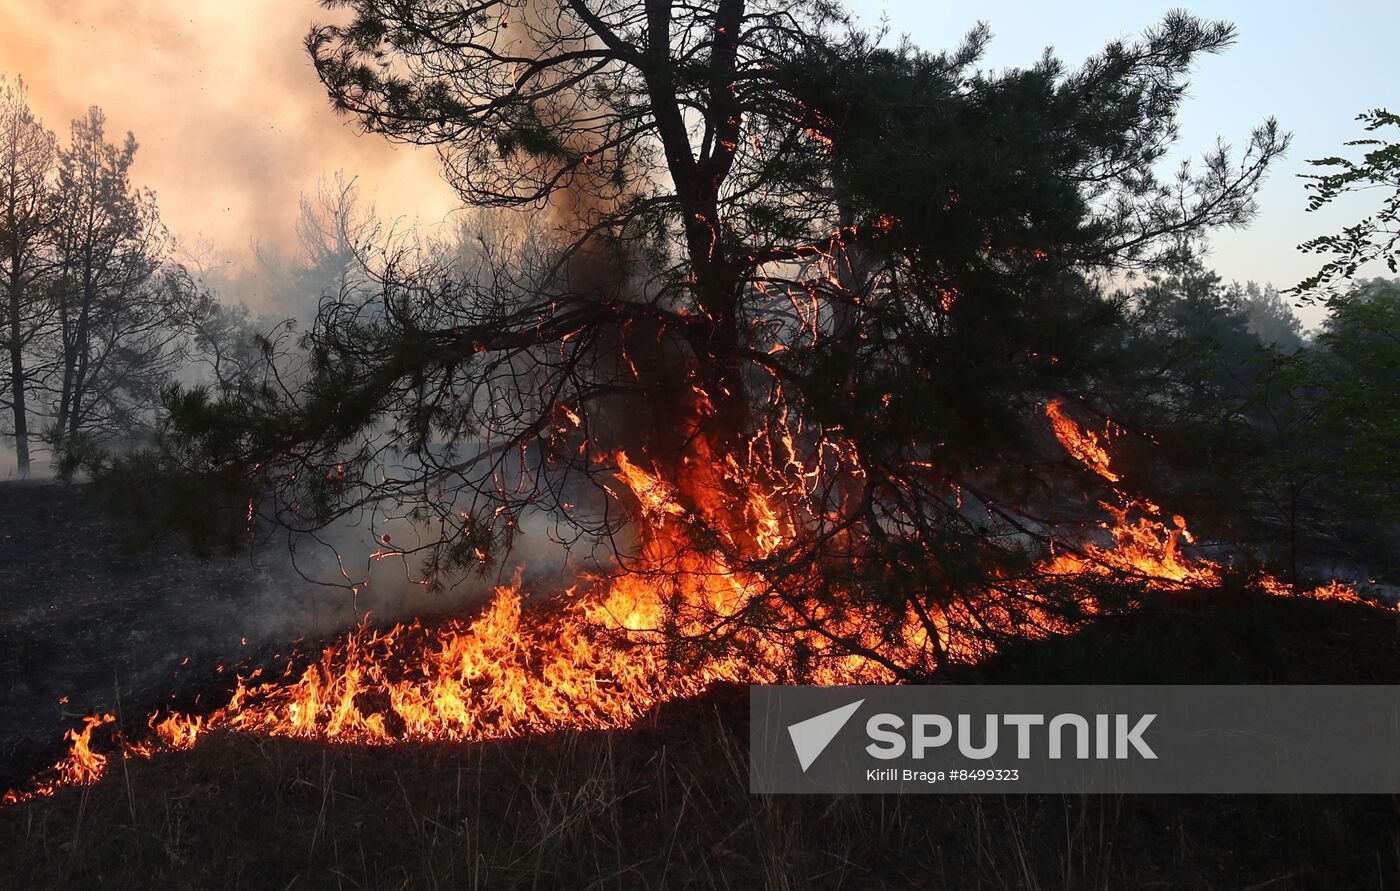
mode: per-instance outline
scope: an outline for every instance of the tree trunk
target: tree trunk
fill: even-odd
[[[91,300],[85,296],[84,304],[79,317],[75,338],[76,344],[74,370],[68,407],[67,428],[65,439],[70,442],[75,438],[79,430],[82,399],[85,393],[89,354],[88,343],[89,311]]]
[[[30,458],[28,440],[24,369],[21,333],[21,285],[19,279],[19,259],[16,251],[11,258],[11,273],[8,291],[9,341],[13,426],[18,476],[27,477],[30,471]]]
[[[10,163],[5,175],[10,185],[3,226],[10,232],[9,279],[7,283],[9,348],[13,426],[18,476],[26,477],[30,470],[25,392],[21,312],[23,291],[23,269],[25,237],[22,233],[16,192],[20,178],[18,163],[18,132],[12,132],[8,155]]]
[[[71,328],[65,311],[64,330],[64,364],[59,413],[54,430],[54,446],[59,447],[76,435],[79,429],[82,398],[86,384],[90,314],[96,288],[90,261],[85,258],[77,317],[72,320]]]
[[[744,0],[721,0],[717,7],[708,76],[710,105],[707,115],[715,134],[706,154],[697,157],[688,135],[684,110],[677,97],[670,43],[671,7],[669,0],[647,0],[648,54],[643,71],[666,161],[678,198],[691,268],[695,308],[709,320],[709,331],[695,342],[700,379],[714,410],[706,424],[713,445],[722,453],[737,454],[751,417],[739,353],[739,298],[742,284],[737,266],[728,255],[719,208],[720,189],[731,169],[742,123],[739,106],[734,94],[739,33],[745,7]]]
[[[1298,485],[1294,483],[1289,485],[1289,571],[1292,593],[1296,595],[1300,592],[1299,551],[1299,525],[1298,521],[1299,501]]]

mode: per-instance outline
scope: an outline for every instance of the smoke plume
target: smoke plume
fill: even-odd
[[[26,79],[36,114],[64,141],[70,121],[95,103],[107,112],[110,139],[132,130],[141,146],[133,172],[135,183],[155,190],[164,221],[183,242],[202,236],[235,261],[251,263],[256,245],[294,244],[299,195],[314,191],[318,177],[340,168],[356,176],[365,196],[387,219],[435,225],[457,205],[453,192],[442,180],[436,155],[358,134],[354,121],[334,114],[301,43],[313,20],[326,14],[311,0],[254,0],[233,4],[215,0],[149,0],[128,5],[89,0],[0,0],[0,72]]]

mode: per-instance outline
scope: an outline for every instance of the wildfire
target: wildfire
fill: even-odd
[[[992,591],[938,607],[909,605],[903,622],[881,625],[858,612],[810,605],[801,613],[759,573],[736,564],[736,553],[761,561],[779,558],[801,529],[800,487],[817,473],[801,465],[789,435],[768,451],[769,478],[797,482],[757,485],[732,457],[718,461],[702,440],[675,480],[666,479],[624,454],[615,455],[616,477],[638,505],[642,546],[633,564],[613,576],[583,579],[566,597],[526,607],[519,581],[500,588],[480,616],[430,627],[414,622],[379,631],[365,623],[299,672],[274,680],[241,675],[228,705],[204,716],[175,713],[150,716],[146,738],[126,741],[114,728],[112,754],[94,751],[94,732],[116,722],[112,714],[93,715],[67,734],[71,751],[28,790],[6,793],[5,804],[100,780],[112,757],[149,757],[161,751],[189,749],[208,733],[224,731],[368,744],[418,740],[482,740],[564,729],[625,727],[661,702],[698,693],[716,682],[771,683],[793,678],[793,639],[811,656],[801,678],[823,684],[889,683],[898,680],[888,661],[858,653],[884,653],[913,664],[934,650],[966,661],[986,655],[989,646],[960,640],[950,629],[974,624],[1028,637],[1073,629],[1063,618],[1035,607],[1012,610]],[[1102,542],[1057,549],[1036,568],[1041,577],[1128,575],[1165,589],[1216,584],[1222,567],[1186,552],[1191,539],[1184,520],[1110,486]],[[1110,484],[1120,482],[1102,437],[1075,424],[1058,401],[1044,411],[1064,451]],[[701,657],[679,663],[653,644],[678,638],[700,642]],[[1336,582],[1313,593],[1327,599],[1358,599],[1350,588]],[[857,646],[838,650],[817,629],[834,630]],[[1270,578],[1262,586],[1271,593],[1287,593],[1288,587]],[[718,540],[701,538],[700,527],[719,530]],[[762,621],[740,621],[751,611],[761,612]]]
[[[55,766],[57,785],[82,785],[96,782],[105,772],[107,757],[91,750],[92,734],[95,729],[114,722],[116,718],[109,713],[84,717],[84,727],[80,730],[69,730],[65,737],[72,744],[67,758]]]
[[[1191,543],[1191,537],[1183,518],[1175,515],[1168,520],[1159,519],[1161,510],[1150,501],[1140,500],[1122,507],[1105,503],[1101,505],[1115,521],[1102,524],[1112,537],[1114,547],[1108,548],[1090,544],[1083,547],[1084,556],[1061,554],[1047,566],[1047,572],[1063,574],[1116,571],[1160,582],[1169,582],[1181,585],[1213,585],[1220,581],[1218,566],[1210,561],[1190,558],[1182,549],[1182,543]],[[1141,512],[1134,521],[1128,517],[1134,509]]]

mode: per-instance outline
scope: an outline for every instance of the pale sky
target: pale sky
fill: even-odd
[[[435,153],[356,135],[351,122],[332,113],[300,43],[310,23],[327,15],[313,0],[0,0],[0,72],[27,78],[34,106],[49,126],[65,137],[68,121],[93,102],[105,108],[113,137],[132,129],[142,146],[133,178],[156,190],[165,221],[183,238],[203,234],[230,255],[246,254],[250,241],[286,239],[292,230],[300,192],[313,190],[318,178],[341,168],[358,177],[363,191],[386,217],[432,225],[447,216],[456,200],[439,178]],[[1299,173],[1308,170],[1306,159],[1339,152],[1344,141],[1362,136],[1354,116],[1374,106],[1398,107],[1393,52],[1400,34],[1400,1],[1350,0],[1303,4],[1249,0],[1181,3],[1200,16],[1235,21],[1240,37],[1233,50],[1200,63],[1183,114],[1183,138],[1175,156],[1198,156],[1220,138],[1241,145],[1253,126],[1272,114],[1294,135],[1293,149],[1276,168],[1262,194],[1260,218],[1249,231],[1217,236],[1210,262],[1228,279],[1270,281],[1286,287],[1313,270],[1317,261],[1294,250],[1297,242],[1356,220],[1369,206],[1357,201],[1328,214],[1307,214]],[[951,47],[978,20],[988,21],[995,36],[986,63],[991,67],[1032,64],[1048,44],[1070,64],[1097,50],[1110,38],[1137,34],[1175,4],[1107,2],[1103,0],[980,0],[976,4],[919,0],[853,0],[850,6],[872,27],[885,15],[892,31],[928,48]]]
[[[1271,115],[1294,137],[1289,153],[1276,164],[1259,197],[1260,214],[1248,230],[1221,233],[1212,239],[1208,263],[1227,280],[1272,282],[1282,288],[1293,285],[1322,265],[1316,256],[1299,253],[1295,246],[1316,235],[1335,232],[1369,214],[1379,202],[1375,195],[1347,200],[1309,215],[1300,174],[1312,170],[1306,160],[1346,153],[1357,158],[1361,149],[1343,147],[1344,142],[1366,136],[1355,115],[1378,106],[1400,111],[1396,50],[1400,42],[1400,0],[1336,0],[1302,3],[1291,0],[1200,0],[1196,2],[1107,2],[1103,0],[980,0],[973,4],[922,0],[854,0],[847,5],[872,27],[885,15],[894,38],[903,33],[924,48],[952,48],[977,21],[987,21],[994,35],[984,64],[992,69],[1033,64],[1047,45],[1071,65],[1102,48],[1109,39],[1138,35],[1173,8],[1182,8],[1203,18],[1231,20],[1238,27],[1237,43],[1223,54],[1200,61],[1181,111],[1181,140],[1171,160],[1199,156],[1220,138],[1230,145],[1244,146],[1253,127]],[[1322,311],[1313,308],[1300,313],[1309,325],[1318,322]]]

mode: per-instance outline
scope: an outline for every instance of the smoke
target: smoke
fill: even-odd
[[[567,246],[568,258],[556,283],[573,299],[641,302],[652,298],[646,282],[656,280],[637,239],[608,225],[633,196],[628,190],[645,189],[646,170],[630,169],[615,179],[613,166],[635,156],[614,147],[605,153],[599,145],[604,129],[595,123],[616,112],[582,86],[551,92],[548,99],[536,102],[536,114],[554,133],[562,135],[566,151],[586,160],[562,178],[550,193],[539,216],[560,245]],[[619,395],[596,397],[590,409],[591,429],[601,442],[657,466],[668,477],[677,478],[680,458],[692,446],[694,427],[693,358],[688,345],[658,322],[636,319],[621,327],[602,327],[587,361],[596,377],[623,385]],[[505,28],[505,52],[527,58],[587,50],[593,39],[573,36],[557,4],[530,0]],[[557,158],[539,164],[552,172]],[[516,159],[528,167],[529,159]]]
[[[325,13],[314,0],[254,0],[236,5],[214,0],[153,0],[125,6],[82,0],[61,3],[0,0],[0,71],[25,77],[36,114],[65,141],[68,121],[96,103],[107,113],[110,139],[130,129],[140,144],[132,179],[155,190],[162,217],[185,250],[184,259],[228,304],[244,303],[254,315],[296,315],[304,325],[315,297],[298,278],[298,220],[302,215],[301,196],[318,194],[317,182],[331,170],[345,170],[387,230],[443,220],[457,206],[456,192],[444,180],[438,156],[357,132],[353,120],[335,116],[301,43],[314,18]],[[297,540],[295,569],[272,553],[253,608],[244,613],[248,638],[277,640],[291,630],[315,635],[344,627],[371,613],[381,620],[449,613],[521,570],[527,579],[559,576],[569,557],[547,532],[558,517],[524,516],[506,563],[486,578],[459,580],[449,595],[430,592],[415,558],[368,560],[386,533],[402,548],[437,535],[401,521],[365,526],[340,523],[313,540]],[[615,298],[632,295],[631,259],[615,240],[601,238],[577,251],[563,271],[569,291]],[[566,239],[613,209],[600,169],[557,192],[534,221]],[[535,34],[548,33],[559,9],[540,0],[509,26],[512,52],[531,53]],[[633,411],[617,406],[612,425],[625,428]],[[0,454],[0,478],[14,466],[12,450]],[[552,111],[564,116],[571,103],[559,102]],[[307,584],[306,577],[334,586]]]
[[[240,633],[253,640],[273,642],[296,636],[325,637],[353,626],[368,617],[377,623],[462,615],[464,607],[489,597],[496,587],[520,580],[528,591],[562,576],[570,555],[548,536],[548,518],[538,515],[523,517],[507,562],[483,574],[450,579],[441,591],[424,584],[420,557],[412,551],[437,536],[430,528],[404,520],[380,520],[372,527],[343,520],[313,536],[295,536],[287,549],[271,544],[258,559],[266,569],[247,608],[239,616]],[[393,554],[394,547],[410,552],[405,555]],[[386,554],[380,559],[369,557],[376,551]],[[382,547],[386,534],[392,547]]]
[[[0,437],[0,481],[19,479],[17,456],[12,437]],[[31,439],[30,446],[30,478],[43,479],[51,476],[50,454],[42,442]]]
[[[334,115],[301,42],[320,9],[313,0],[255,0],[234,4],[213,0],[150,0],[137,4],[112,4],[94,0],[0,0],[0,72],[25,77],[36,114],[65,141],[69,122],[95,103],[108,113],[109,138],[132,130],[141,146],[133,173],[136,183],[155,189],[164,221],[184,241],[201,235],[237,263],[252,264],[256,245],[294,244],[299,195],[313,191],[318,177],[339,168],[358,176],[359,186],[387,219],[436,225],[457,206],[456,195],[443,181],[435,154],[359,135],[352,120]]]

